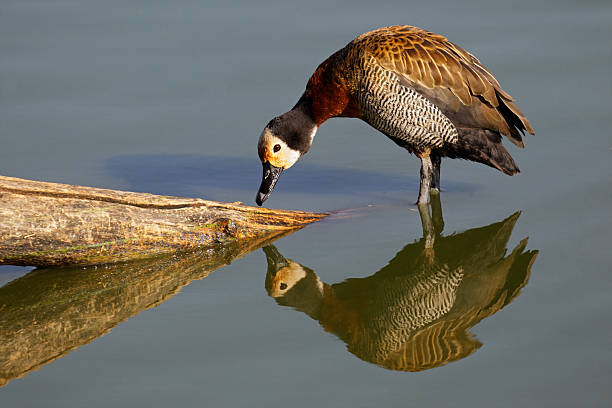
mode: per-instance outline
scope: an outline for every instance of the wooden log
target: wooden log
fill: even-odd
[[[195,198],[183,198],[35,181],[0,176],[0,264],[44,266],[57,265],[88,265],[144,258],[175,251],[210,246],[251,238],[263,238],[276,235],[280,232],[296,230],[327,215],[322,213],[276,210],[247,206],[240,203],[224,203]]]
[[[201,279],[238,258],[291,232],[287,231],[277,231],[275,236],[263,238],[249,238],[177,255],[166,255],[151,259],[122,262],[97,266],[37,269],[22,277],[11,282],[0,288],[0,388],[13,379],[22,377],[32,372],[107,333],[115,326],[144,310],[154,307],[169,299],[194,280]],[[266,270],[262,270],[262,280]]]

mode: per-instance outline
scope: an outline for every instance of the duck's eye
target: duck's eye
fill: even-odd
[[[273,148],[273,150],[275,153],[279,151],[281,148],[280,144],[275,144]]]

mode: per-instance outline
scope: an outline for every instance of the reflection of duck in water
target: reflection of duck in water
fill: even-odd
[[[427,249],[426,238],[405,246],[387,265],[370,277],[349,279],[341,283],[331,285],[321,282],[314,271],[282,256],[273,245],[264,248],[268,263],[266,286],[268,292],[279,304],[293,307],[318,320],[325,330],[333,333],[345,342],[350,352],[362,359],[389,369],[408,371],[419,371],[442,365],[468,356],[482,345],[467,331],[482,319],[495,313],[513,300],[528,281],[531,267],[537,255],[537,251],[524,251],[528,240],[524,239],[507,257],[505,247],[520,213],[515,213],[503,221],[446,237],[437,236],[432,248]]]

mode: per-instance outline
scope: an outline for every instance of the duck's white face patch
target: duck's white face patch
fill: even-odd
[[[306,276],[306,272],[301,265],[288,259],[289,265],[277,271],[276,274],[266,276],[266,289],[268,290],[268,294],[273,297],[279,297],[283,295],[289,290],[298,282]]]
[[[299,159],[301,155],[299,151],[292,149],[283,141],[272,133],[267,127],[260,136],[258,146],[258,152],[262,163],[268,162],[273,166],[288,169]]]
[[[289,265],[278,270],[274,275],[270,274],[267,275],[265,285],[269,295],[275,298],[281,297],[292,288],[300,281],[306,277],[307,273],[301,265],[287,258]],[[323,294],[323,284],[315,274],[316,280],[316,286],[321,294]]]

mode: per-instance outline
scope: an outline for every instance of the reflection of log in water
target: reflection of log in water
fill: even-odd
[[[21,278],[7,284],[0,289],[0,388],[12,379],[23,376],[65,355],[76,347],[86,344],[108,332],[111,328],[141,311],[164,302],[193,280],[203,278],[213,271],[275,239],[287,234],[287,232],[265,239],[247,240],[227,246],[221,246],[192,253],[121,264],[120,263],[97,267],[77,268],[38,269]]]
[[[341,283],[330,285],[321,282],[313,271],[283,257],[272,245],[264,248],[268,262],[266,288],[279,304],[293,307],[307,314],[344,341],[351,352],[362,359],[392,370],[418,371],[436,367],[468,356],[482,345],[467,331],[482,319],[495,313],[513,300],[528,281],[532,265],[537,255],[537,251],[525,251],[527,239],[522,240],[507,257],[505,248],[519,214],[515,213],[504,221],[450,236],[426,237],[403,248],[387,265],[370,277],[349,279]]]

